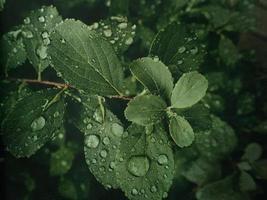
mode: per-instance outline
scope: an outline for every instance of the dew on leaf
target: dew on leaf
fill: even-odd
[[[152,194],[153,193],[157,192],[157,187],[154,185],[153,185],[150,190],[151,190]]]
[[[133,188],[131,192],[133,196],[134,195],[137,195],[138,193],[137,189]]]
[[[42,45],[38,47],[36,51],[37,55],[41,58],[39,59],[46,59],[48,55],[47,52],[47,47],[46,47]]]
[[[112,35],[112,31],[109,29],[105,30],[104,31],[104,36],[107,37],[111,37]]]
[[[123,29],[127,28],[127,23],[125,22],[121,23],[117,26],[121,29]]]
[[[131,45],[133,42],[133,38],[131,37],[129,38],[125,41],[126,46],[127,45]]]
[[[111,127],[111,130],[114,135],[120,137],[123,135],[124,131],[123,127],[117,123],[113,123]]]
[[[85,145],[89,148],[97,148],[99,144],[99,140],[98,136],[94,135],[87,135],[85,139]]]
[[[29,17],[28,17],[24,19],[24,23],[26,24],[30,24],[31,21]]]
[[[42,38],[44,38],[44,39],[49,37],[49,36],[47,32],[43,32],[42,34]]]
[[[183,53],[187,50],[186,49],[183,45],[183,47],[180,47],[178,50],[179,53]]]
[[[138,177],[145,176],[149,169],[150,165],[149,159],[145,156],[134,156],[129,159],[127,168],[129,172],[133,175]]]
[[[102,150],[100,153],[100,155],[102,158],[106,158],[107,156],[107,151],[106,150]]]
[[[44,23],[45,21],[45,20],[44,16],[40,16],[38,19],[39,22]]]
[[[106,145],[110,144],[110,139],[108,137],[104,137],[103,140],[103,144]]]
[[[36,118],[31,124],[32,131],[38,131],[44,128],[44,127],[46,123],[46,121],[44,117],[40,116],[41,117]]]
[[[89,123],[86,127],[87,129],[91,129],[92,128],[92,124]]]
[[[166,155],[162,154],[161,156],[160,154],[157,160],[160,165],[163,165],[168,163],[168,157]]]

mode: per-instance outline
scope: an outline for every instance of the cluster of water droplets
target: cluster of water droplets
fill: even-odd
[[[90,30],[95,30],[112,44],[114,44],[115,50],[123,46],[128,46],[132,44],[134,40],[136,25],[132,25],[128,22],[126,18],[118,16],[114,16],[109,19],[104,21],[96,22],[90,26],[89,27]]]

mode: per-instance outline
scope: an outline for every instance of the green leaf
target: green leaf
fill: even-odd
[[[239,184],[240,190],[245,192],[252,191],[256,190],[257,187],[255,182],[251,175],[244,171],[241,171],[241,173],[239,179]]]
[[[12,110],[8,114],[4,120],[1,125],[2,132],[4,133],[3,138],[4,142],[8,149],[14,156],[19,157],[28,157],[35,153],[39,149],[49,140],[53,138],[53,134],[58,128],[62,126],[64,111],[64,105],[63,100],[59,99],[59,95],[58,90],[43,90],[37,92],[31,93],[25,96],[21,99],[17,99],[17,101]]]
[[[191,145],[195,138],[195,135],[193,130],[187,120],[180,116],[176,116],[172,118],[171,118],[169,126],[170,132],[170,134],[177,146],[178,145],[180,147],[186,147]]]
[[[202,103],[198,103],[187,109],[175,109],[175,112],[179,115],[185,118],[190,124],[195,132],[207,130],[211,128],[211,122],[210,111],[208,107],[204,104]]]
[[[42,8],[37,10],[33,10],[29,15],[29,16],[24,19],[23,31],[24,39],[24,43],[28,58],[31,63],[34,67],[40,79],[40,73],[48,67],[50,63],[50,60],[48,56],[47,49],[51,39],[50,34],[58,23],[62,22],[62,18],[60,17],[56,8],[52,6],[46,7],[48,6],[43,6]]]
[[[190,181],[199,185],[202,185],[220,178],[221,174],[221,167],[219,163],[210,162],[204,158],[198,158],[197,160],[193,161],[191,165],[186,167],[183,173],[182,174]]]
[[[59,149],[51,154],[50,163],[50,175],[55,176],[62,175],[68,172],[70,169],[71,168],[74,157],[74,153],[73,152],[70,148],[63,146],[62,145]]]
[[[257,143],[250,143],[250,144],[246,146],[245,151],[242,157],[243,160],[247,160],[251,162],[253,162],[257,160],[261,157],[263,151],[261,146]]]
[[[219,28],[227,24],[227,23],[231,18],[231,14],[230,10],[224,8],[220,6],[214,5],[210,5],[202,7],[199,10],[209,21],[213,26],[215,29],[218,28]]]
[[[175,22],[169,25],[164,29],[159,32],[153,42],[150,50],[150,54],[154,56],[158,56],[163,63],[167,65],[175,65],[177,69],[183,72],[187,72],[197,70],[202,63],[206,52],[204,47],[198,39],[196,35],[192,32],[188,30],[185,24],[179,24]]]
[[[105,20],[101,20],[100,22],[96,22],[90,26],[88,27],[93,30],[94,30],[99,34],[103,36],[103,38],[107,40],[118,54],[121,54],[127,50],[129,46],[133,43],[135,35],[136,25],[132,25],[130,22],[129,23],[126,17],[117,16],[113,16]]]
[[[136,60],[134,61],[133,61],[130,67],[132,73],[152,94],[161,95],[166,98],[169,99],[173,88],[173,79],[171,74],[167,67],[161,62],[155,58],[154,59],[147,57]]]
[[[173,89],[171,99],[172,107],[177,108],[185,108],[190,107],[195,104],[205,96],[208,86],[208,82],[205,77],[197,72],[190,72],[183,74],[183,75],[178,81]]]
[[[240,57],[237,47],[235,46],[231,40],[226,37],[222,36],[219,43],[219,55],[222,60],[226,65],[231,66],[235,65],[238,61]]]
[[[21,29],[16,29],[18,30],[11,31],[4,35],[1,41],[1,64],[4,69],[6,77],[7,75],[9,70],[13,69],[20,65],[21,65],[26,61],[27,57],[25,49],[22,38],[20,37],[21,33]]]
[[[267,180],[267,161],[266,159],[264,160],[259,160],[254,162],[252,166],[253,168],[253,170],[257,177],[261,179]]]
[[[108,95],[113,95],[120,94],[121,84],[122,86],[123,74],[122,67],[112,48],[107,41],[93,31],[91,31],[89,27],[79,21],[70,20],[66,20],[56,27],[55,31],[51,35],[51,44],[48,52],[51,57],[53,66],[62,78],[76,88],[83,90],[91,94]]]
[[[96,105],[92,106],[92,102],[96,100],[92,97],[90,101],[84,102],[83,100],[84,105],[82,106],[80,119],[76,124],[80,131],[84,133],[84,145],[85,159],[91,172],[95,176],[97,180],[101,183],[107,188],[117,188],[118,184],[116,180],[115,169],[115,159],[120,143],[120,141],[124,133],[124,130],[121,123],[114,114],[112,114],[109,110],[105,110],[105,113],[102,112],[99,104],[96,108]]]
[[[202,155],[210,160],[221,160],[227,156],[233,151],[237,144],[237,138],[234,131],[227,123],[223,121],[219,118],[218,117],[212,116],[212,127],[210,130],[196,133],[196,138],[195,143],[197,148],[201,154]]]
[[[158,96],[150,95],[142,95],[136,97],[128,103],[128,105],[125,111],[125,115],[128,120],[133,122],[137,124],[146,126],[147,125],[151,125],[157,123],[163,119],[165,115],[165,111],[167,107],[166,103],[159,97]]]
[[[150,134],[146,134],[145,127],[139,126],[132,124],[128,129],[128,136],[123,138],[121,142],[120,150],[117,155],[116,170],[117,177],[120,184],[120,187],[128,198],[132,200],[147,199],[160,200],[167,197],[172,182],[174,170],[174,163],[172,150],[169,144],[167,134],[160,125],[156,125]]]
[[[75,183],[72,181],[66,178],[62,178],[59,183],[58,186],[58,191],[61,196],[67,199],[72,200],[76,200],[78,199],[77,192],[75,187]]]
[[[197,191],[196,196],[197,200],[243,200],[248,200],[249,198],[245,195],[234,189],[235,187],[235,177],[233,176],[229,176],[225,178],[216,182],[211,183],[205,186],[199,190]]]
[[[0,0],[0,10],[1,12],[4,8],[4,5],[6,0]]]

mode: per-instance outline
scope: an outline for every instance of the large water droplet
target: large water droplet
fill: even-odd
[[[43,128],[45,125],[46,121],[44,117],[40,116],[40,117],[35,119],[31,124],[32,131],[38,131],[42,129],[43,129]]]
[[[135,176],[139,177],[144,176],[145,176],[148,171],[150,166],[149,159],[145,156],[132,156],[128,162],[128,171]]]
[[[123,135],[124,130],[122,126],[117,123],[113,123],[111,127],[111,130],[114,135],[120,137]]]
[[[163,155],[159,155],[158,160],[157,160],[160,165],[163,165],[168,163],[168,157],[166,155],[162,154]]]
[[[106,145],[110,144],[110,139],[108,137],[104,137],[103,140],[103,144]]]
[[[87,147],[92,148],[96,148],[99,144],[99,140],[98,136],[94,135],[87,135],[85,139],[85,143]]]

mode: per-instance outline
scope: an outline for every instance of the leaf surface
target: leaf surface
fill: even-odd
[[[110,44],[106,41],[94,31],[93,31],[86,25],[79,21],[71,20],[65,20],[64,22],[57,26],[51,37],[51,44],[49,50],[49,54],[51,57],[53,66],[61,77],[67,82],[77,88],[85,91],[91,94],[106,95],[119,95],[122,83],[123,74],[122,67]]]

